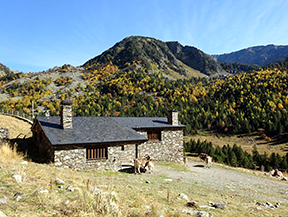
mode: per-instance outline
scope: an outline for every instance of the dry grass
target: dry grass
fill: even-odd
[[[14,139],[18,137],[23,138],[26,134],[26,138],[30,137],[32,136],[31,129],[31,124],[22,120],[18,119],[14,117],[9,116],[0,114],[0,127],[8,128],[9,130],[9,139]]]
[[[197,140],[211,142],[215,148],[216,147],[218,146],[222,148],[223,146],[229,144],[231,147],[235,144],[240,145],[244,151],[248,151],[247,152],[252,154],[253,148],[255,144],[259,153],[263,155],[265,151],[269,156],[274,152],[279,153],[281,156],[287,153],[287,148],[288,144],[287,143],[277,144],[271,145],[271,143],[266,142],[263,140],[258,140],[259,136],[257,135],[244,136],[240,137],[234,136],[218,136],[218,138],[215,134],[205,131],[203,131],[198,134],[191,136],[187,136],[183,139],[187,142],[191,140],[189,139]]]
[[[179,193],[183,193],[187,194],[191,201],[197,201],[198,204],[205,205],[210,201],[225,201],[230,205],[224,210],[212,210],[207,211],[214,216],[277,216],[285,213],[286,204],[275,210],[264,208],[258,211],[256,206],[248,202],[254,198],[237,195],[233,192],[222,191],[221,189],[214,189],[204,183],[195,183],[188,182],[180,177],[172,182],[164,182],[163,180],[169,178],[158,174],[147,174],[137,175],[112,171],[87,171],[83,170],[77,171],[70,169],[57,168],[52,164],[37,164],[29,161],[26,166],[16,161],[11,162],[5,161],[1,161],[0,178],[0,198],[8,200],[7,204],[0,204],[1,210],[8,216],[22,216],[20,217],[40,216],[121,216],[142,216],[146,216],[147,212],[151,216],[158,216],[159,211],[165,216],[185,216],[187,215],[175,211],[192,208],[185,207],[186,201],[178,198]],[[172,173],[187,174],[191,176],[196,175],[185,167],[172,163],[156,163],[156,167],[160,167]],[[25,181],[18,183],[11,177],[14,173],[25,175]],[[59,178],[65,182],[63,189],[54,184],[55,177]],[[40,189],[46,191],[46,193],[36,194],[35,192]],[[16,192],[21,192],[20,199],[15,196]],[[66,188],[70,187],[75,191],[70,191]],[[227,170],[227,165],[222,169]]]
[[[5,143],[0,143],[0,162],[3,163],[8,163],[18,161],[22,161],[24,158],[24,154],[22,153],[17,153],[17,144],[11,145],[7,142],[3,142]]]

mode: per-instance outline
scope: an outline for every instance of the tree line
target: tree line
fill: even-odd
[[[288,154],[281,156],[273,152],[269,157],[265,151],[264,154],[259,154],[256,144],[253,147],[252,155],[246,151],[243,151],[243,149],[235,144],[231,147],[229,144],[225,145],[221,148],[218,145],[215,149],[211,142],[203,141],[202,143],[199,139],[196,141],[191,139],[190,141],[186,143],[184,141],[184,152],[195,153],[198,155],[201,153],[205,153],[212,157],[215,162],[222,163],[234,167],[241,167],[249,169],[261,169],[261,167],[265,169],[265,171],[270,171],[273,169],[278,169],[282,171],[288,171]]]

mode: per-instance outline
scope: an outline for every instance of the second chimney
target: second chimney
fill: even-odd
[[[178,112],[176,111],[169,111],[168,114],[168,124],[173,125],[178,125]]]
[[[71,100],[67,99],[66,99],[61,102],[60,123],[61,127],[64,129],[72,129],[72,106],[73,102]]]

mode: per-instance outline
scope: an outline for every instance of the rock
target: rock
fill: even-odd
[[[180,198],[185,200],[188,201],[189,200],[187,195],[186,195],[182,193],[180,193],[179,196]]]
[[[261,206],[265,206],[265,204],[260,202],[256,202],[255,205]]]
[[[24,194],[20,192],[18,192],[15,194],[14,195],[16,201],[20,201],[22,198],[20,195]]]
[[[14,194],[14,197],[24,194],[20,192],[16,192],[18,193]]]
[[[276,207],[269,202],[266,202],[265,207],[274,208]]]
[[[165,182],[172,182],[174,180],[170,179],[164,179]]]
[[[150,210],[152,208],[148,205],[146,205],[143,207],[147,210]]]
[[[209,213],[203,211],[193,210],[184,209],[180,212],[187,214],[189,214],[193,216],[202,217],[209,217]]]
[[[164,217],[164,216],[158,209],[156,212],[156,216],[159,217]]]
[[[150,184],[150,181],[146,181],[145,183]]]
[[[27,161],[19,161],[18,163],[25,165],[29,164],[28,163]]]
[[[7,200],[5,199],[1,199],[0,197],[0,204],[7,204]]]
[[[0,169],[4,169],[1,167],[0,165]]]
[[[225,202],[218,202],[216,203],[215,204],[214,202],[213,207],[223,209],[226,207],[227,203]]]
[[[33,195],[38,194],[50,193],[49,192],[49,191],[45,189],[39,189],[33,193]]]
[[[186,206],[191,207],[197,207],[197,202],[195,201],[191,202],[187,202]]]
[[[272,175],[278,178],[278,177],[282,178],[280,177],[284,177],[283,176],[282,172],[277,169],[276,168],[273,174],[272,172]]]
[[[18,194],[15,198],[15,199],[17,202],[21,200],[23,198],[19,195]]]
[[[55,184],[60,185],[64,185],[66,183],[64,181],[58,178],[55,178]]]
[[[71,192],[75,191],[74,190],[71,186],[69,186],[65,189]]]
[[[275,207],[278,208],[280,207],[281,203],[280,202],[276,202]]]
[[[8,216],[1,211],[0,212],[0,217],[6,217]]]
[[[17,183],[21,183],[22,181],[22,176],[18,174],[13,174],[12,177],[13,178],[15,179]]]
[[[215,207],[207,206],[199,206],[199,208],[208,210],[213,209],[215,209]]]
[[[204,211],[198,211],[197,213],[197,217],[209,217],[209,213],[208,213]]]
[[[59,189],[63,189],[63,185],[59,185],[58,187]]]
[[[66,205],[70,203],[70,201],[69,200],[65,200],[61,202],[62,205]]]

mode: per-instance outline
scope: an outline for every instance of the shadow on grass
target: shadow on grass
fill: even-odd
[[[206,166],[202,165],[195,165],[192,167],[200,167],[204,168]]]
[[[134,166],[132,165],[124,165],[123,163],[122,167],[123,168],[117,171],[120,172],[131,174],[135,174],[134,170]],[[146,170],[142,168],[140,170],[141,174],[144,173],[146,173]],[[138,175],[138,172],[137,173]]]
[[[39,163],[43,163],[39,157],[38,152],[36,148],[33,144],[32,139],[31,137],[27,138],[21,138],[17,137],[19,138],[11,139],[10,142],[13,147],[16,143],[17,145],[17,150],[18,152],[22,152],[26,158],[30,159],[33,162]]]

